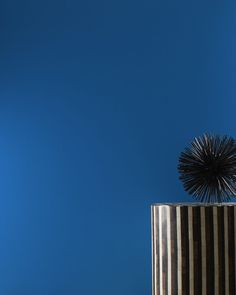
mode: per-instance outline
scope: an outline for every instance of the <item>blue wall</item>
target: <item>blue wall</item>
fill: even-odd
[[[80,1],[71,0],[11,1],[3,0],[0,4],[0,31],[1,35],[0,58],[0,294],[5,295],[65,295],[69,294],[134,295],[151,294],[150,204],[154,202],[192,201],[184,192],[176,171],[179,153],[193,137],[207,131],[236,136],[234,113],[236,92],[235,82],[236,66],[235,18],[236,4],[232,2],[209,1],[173,1],[96,0]]]

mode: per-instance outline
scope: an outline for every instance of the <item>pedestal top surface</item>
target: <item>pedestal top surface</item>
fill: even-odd
[[[190,202],[181,202],[179,203],[156,203],[151,205],[151,207],[167,206],[174,207],[184,206],[193,207],[198,206],[202,207],[215,206],[219,207],[224,206],[236,206],[236,202],[232,202],[214,203],[204,203],[198,202],[194,203]]]

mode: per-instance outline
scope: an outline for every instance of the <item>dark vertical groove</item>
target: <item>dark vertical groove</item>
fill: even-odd
[[[189,249],[188,230],[188,206],[184,206],[180,208],[181,218],[181,232],[182,252],[182,288],[183,290],[182,295],[189,295]]]
[[[167,244],[167,208],[166,206],[162,206],[164,207],[160,208],[162,211],[162,225],[161,223],[162,229],[162,260],[163,264],[162,265],[162,269],[163,295],[168,295],[168,263]]]
[[[200,207],[193,207],[193,233],[194,253],[194,294],[201,294],[202,288],[201,290],[202,282],[202,276],[201,269],[202,271],[201,258],[201,224]]]
[[[213,224],[213,207],[206,207],[205,210],[205,214],[206,234],[206,263],[207,283],[207,294],[214,294],[214,238],[213,231],[214,233]]]
[[[233,206],[229,206],[228,209],[228,228],[229,246],[229,293],[231,294],[235,294],[235,268],[234,264],[235,258],[235,254],[234,235],[234,208]]]
[[[171,277],[171,283],[172,287],[171,294],[169,295],[177,295],[178,293],[177,273],[178,269],[177,268],[177,237],[176,218],[176,207],[172,207],[171,209],[170,207],[170,216],[171,234]]]
[[[219,275],[219,295],[228,295],[226,294],[225,293],[225,262],[224,243],[224,208],[223,206],[217,208],[218,216],[218,243],[219,263],[219,269],[218,267]]]

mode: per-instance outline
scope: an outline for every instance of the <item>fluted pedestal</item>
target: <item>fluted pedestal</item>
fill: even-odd
[[[235,252],[236,240],[236,204],[232,203],[216,204],[211,205],[186,203],[184,204],[156,204],[152,206],[152,245],[153,253],[152,257],[153,263],[153,295],[236,295],[235,279],[236,275],[236,256]]]

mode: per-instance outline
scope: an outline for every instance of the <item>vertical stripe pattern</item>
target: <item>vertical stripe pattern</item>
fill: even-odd
[[[215,273],[214,277],[215,277],[214,281],[214,285],[215,295],[219,295],[219,283],[220,285],[219,278],[219,252],[218,245],[219,241],[218,236],[218,218],[217,211],[218,211],[216,207],[214,207],[213,210],[213,227],[214,245],[214,269]]]
[[[189,243],[189,295],[193,295],[194,293],[194,249],[193,231],[193,207],[189,206],[188,209],[188,223],[189,227],[188,234],[189,241],[192,241],[193,241],[192,243],[190,242]]]
[[[230,294],[229,291],[229,255],[228,257],[229,251],[229,246],[228,223],[228,208],[226,207],[224,207],[224,242],[225,262],[225,294]]]
[[[182,286],[182,295],[189,295],[189,238],[188,233],[189,229],[188,220],[188,207],[182,207],[180,208],[181,216],[181,249],[182,267],[181,272]]]
[[[158,204],[152,206],[152,266],[153,270],[152,275],[152,295],[231,295],[236,294],[236,255],[235,251],[236,243],[236,204],[232,203],[207,205],[201,204]]]
[[[177,294],[180,295],[182,294],[182,251],[181,232],[181,214],[180,207],[177,207],[176,210],[176,223],[177,241],[176,245],[177,249],[173,249],[174,252],[177,252],[177,266],[175,270],[176,270],[177,274]],[[173,266],[172,269],[174,269]]]
[[[235,243],[234,238],[232,238],[228,244],[229,265],[229,294],[235,294],[235,279],[234,281],[235,275],[235,269],[234,265],[235,257]],[[228,207],[228,233],[229,237],[235,237],[234,236],[234,207]]]
[[[205,222],[205,207],[200,207],[200,219],[199,224],[200,222],[201,236],[201,251],[202,255],[201,257],[202,269],[201,267],[202,273],[202,283],[200,287],[201,287],[202,293],[199,294],[206,295],[206,257],[206,239]]]
[[[192,208],[193,212],[193,239],[193,248],[194,270],[194,277],[193,275],[194,283],[194,294],[201,294],[201,287],[202,277],[201,273],[202,269],[202,263],[201,259],[202,255],[201,256],[202,251],[201,246],[201,228],[199,227],[200,213],[200,207],[194,207]]]
[[[214,291],[214,279],[215,275],[214,268],[214,249],[213,228],[213,206],[209,206],[205,208],[205,227],[206,235],[205,233],[206,241],[206,254],[205,258],[206,262],[206,286],[207,294],[215,294]]]

